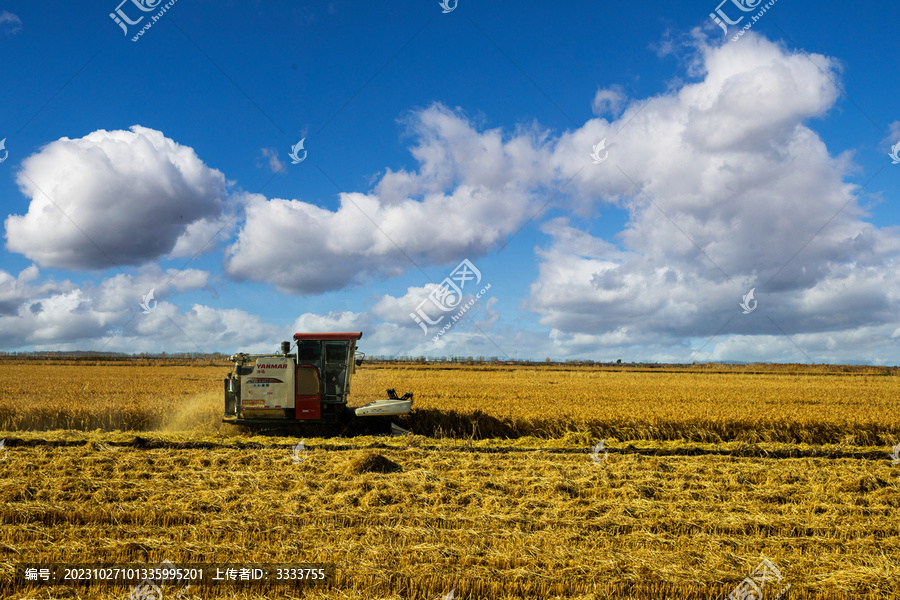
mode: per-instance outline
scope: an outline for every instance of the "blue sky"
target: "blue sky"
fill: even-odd
[[[888,155],[900,140],[898,57],[876,32],[900,17],[898,6],[870,3],[849,7],[791,0],[673,3],[447,3],[358,3],[237,2],[116,0],[84,8],[61,2],[0,4],[0,42],[4,51],[0,127],[8,156],[0,165],[4,244],[0,252],[0,349],[202,352],[270,351],[296,331],[362,330],[368,354],[657,361],[678,362],[714,360],[899,364],[900,167]],[[474,280],[452,279],[465,259],[480,275]],[[734,22],[726,36],[709,15],[717,11]],[[302,138],[306,156],[294,165],[289,153]],[[132,20],[125,33],[109,14]]]

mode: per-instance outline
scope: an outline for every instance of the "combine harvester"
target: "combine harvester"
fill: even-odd
[[[329,430],[344,433],[374,429],[398,434],[406,431],[390,422],[390,417],[409,414],[412,406],[412,392],[399,397],[392,388],[387,391],[388,399],[377,400],[356,408],[347,407],[352,373],[363,359],[356,359],[356,343],[362,336],[361,332],[341,333],[296,333],[294,337],[296,353],[291,353],[292,344],[286,341],[281,343],[281,352],[277,354],[253,355],[238,353],[231,357],[234,369],[225,380],[225,423],[247,426],[256,432],[295,431],[319,424]]]

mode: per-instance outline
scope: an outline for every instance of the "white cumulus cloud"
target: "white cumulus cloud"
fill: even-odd
[[[497,247],[533,215],[535,194],[547,179],[547,163],[539,132],[522,130],[508,137],[497,131],[478,132],[465,117],[438,104],[415,114],[408,125],[418,144],[410,150],[421,166],[415,172],[387,170],[370,193],[341,193],[339,209],[331,211],[301,200],[267,199],[258,194],[246,207],[246,218],[235,243],[228,249],[225,268],[233,279],[266,282],[284,291],[300,294],[314,294],[361,284],[376,278],[397,275],[413,267],[410,259],[427,264],[442,264],[479,256]]]
[[[191,148],[178,144],[158,131],[135,125],[128,131],[96,131],[78,139],[62,138],[43,147],[40,151],[24,160],[16,179],[20,189],[31,201],[26,215],[11,215],[5,221],[7,249],[24,255],[41,266],[75,270],[146,264],[169,254],[186,255],[200,250],[208,240],[204,235],[217,230],[215,225],[222,217],[226,181],[222,173],[205,165]]]
[[[896,322],[900,280],[895,274],[900,244],[899,230],[870,224],[857,187],[845,181],[854,168],[847,156],[833,156],[806,121],[826,113],[838,98],[839,65],[827,57],[791,51],[752,33],[738,43],[717,47],[698,42],[698,81],[653,98],[630,104],[616,122],[594,119],[560,139],[553,154],[562,174],[578,174],[572,186],[581,205],[614,202],[630,211],[627,223],[614,239],[601,239],[561,218],[543,226],[552,241],[539,251],[539,273],[527,303],[558,342],[575,347],[655,348],[670,359],[685,360],[693,350],[682,346],[692,337],[740,335],[782,340],[794,358],[805,360],[794,342],[801,339],[810,349],[828,350],[824,335],[839,340],[841,333]],[[609,136],[609,161],[581,169],[592,142]],[[760,307],[752,316],[735,318],[741,296],[753,288]],[[716,354],[715,343],[706,349],[714,358],[741,358]],[[803,334],[791,342],[785,335]]]

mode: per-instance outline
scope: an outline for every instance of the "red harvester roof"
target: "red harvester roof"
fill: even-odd
[[[294,340],[359,340],[362,336],[362,332],[339,332],[335,333],[294,333]]]

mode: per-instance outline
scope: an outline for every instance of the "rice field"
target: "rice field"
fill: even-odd
[[[181,598],[441,599],[452,591],[455,598],[724,599],[766,558],[778,567],[782,580],[765,585],[762,598],[900,598],[900,468],[888,455],[900,436],[894,404],[900,380],[894,370],[809,367],[660,368],[363,366],[356,372],[352,405],[380,398],[387,387],[415,392],[415,412],[400,423],[414,434],[400,437],[306,438],[302,460],[292,450],[298,439],[254,436],[221,423],[221,380],[228,366],[4,365],[0,399],[0,438],[6,438],[5,456],[0,450],[0,598],[128,598],[130,588],[24,586],[13,583],[13,566],[20,563],[334,563],[336,576],[327,587],[190,588]]]

